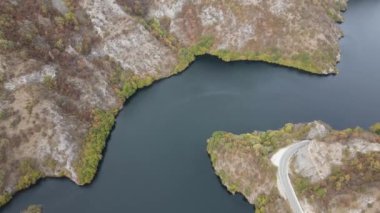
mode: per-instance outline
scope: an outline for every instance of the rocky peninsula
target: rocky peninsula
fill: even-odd
[[[336,65],[340,57],[338,43],[343,34],[336,23],[343,21],[341,13],[347,6],[346,0],[265,0],[200,0],[196,1],[172,0],[1,0],[0,5],[0,206],[6,204],[16,192],[25,189],[43,177],[66,177],[80,185],[89,184],[94,177],[116,115],[125,101],[140,88],[147,86],[156,80],[168,77],[184,70],[198,55],[211,54],[226,61],[241,60],[265,61],[321,75],[337,73]]]
[[[370,131],[359,128],[340,130],[335,130],[323,122],[316,121],[311,123],[287,124],[279,130],[257,131],[240,135],[224,132],[215,132],[208,141],[207,150],[209,154],[214,168],[222,183],[232,193],[241,193],[251,204],[255,205],[255,212],[291,212],[288,201],[284,197],[284,190],[281,186],[276,175],[277,169],[275,165],[279,154],[283,153],[283,148],[295,143],[302,141],[308,144],[300,148],[292,157],[289,163],[289,175],[297,197],[304,212],[376,212],[380,207],[380,124],[375,124]]]

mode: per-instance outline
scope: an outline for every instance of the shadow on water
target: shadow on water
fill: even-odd
[[[322,120],[339,129],[357,126],[367,127],[380,119],[380,102],[378,91],[380,91],[380,61],[378,57],[380,53],[380,28],[376,27],[380,19],[380,1],[372,0],[363,1],[350,0],[345,22],[342,27],[346,37],[342,40],[342,61],[339,65],[340,75],[323,77],[309,74],[291,69],[259,62],[237,62],[225,63],[212,56],[201,56],[185,72],[154,84],[147,88],[141,90],[128,101],[118,116],[107,146],[98,174],[93,184],[85,187],[79,187],[67,179],[45,179],[30,189],[16,195],[11,203],[0,212],[18,212],[27,205],[35,203],[43,205],[45,212],[138,212],[191,213],[195,212],[242,213],[252,212],[253,207],[246,202],[242,196],[231,196],[221,184],[213,172],[206,150],[206,141],[213,131],[220,130],[241,133],[257,130],[277,129],[287,122],[307,122],[315,120]]]

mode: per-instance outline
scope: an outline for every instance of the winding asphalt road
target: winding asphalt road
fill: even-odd
[[[308,141],[303,141],[290,145],[283,154],[280,159],[279,167],[277,173],[277,179],[281,191],[287,200],[291,208],[294,213],[303,213],[303,211],[294,190],[289,177],[289,166],[290,158],[301,148],[309,144],[311,142],[307,140]]]

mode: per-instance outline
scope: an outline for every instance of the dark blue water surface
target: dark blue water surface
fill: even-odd
[[[238,133],[279,128],[286,122],[307,122],[315,120],[322,120],[339,129],[358,126],[367,127],[380,119],[380,0],[350,0],[345,22],[342,26],[345,36],[341,41],[342,52],[341,73],[336,76],[320,77],[273,65],[255,62],[243,62],[225,63],[215,58],[208,56],[201,57],[184,73],[159,82],[148,88],[141,91],[127,102],[117,119],[117,123],[109,141],[104,160],[95,181],[89,187],[80,187],[65,179],[50,179],[42,181],[36,186],[17,195],[13,201],[1,211],[8,212],[16,212],[32,203],[43,204],[45,212],[119,212],[142,213],[251,213],[253,208],[240,196],[232,196],[222,187],[214,174],[206,152],[206,140],[216,130],[223,130]]]

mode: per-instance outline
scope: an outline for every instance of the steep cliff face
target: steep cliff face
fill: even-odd
[[[370,132],[359,128],[336,131],[324,123],[317,121],[312,123],[302,124],[288,124],[280,130],[271,130],[264,132],[256,132],[239,135],[223,132],[214,133],[208,141],[207,149],[216,173],[230,192],[234,193],[238,192],[244,195],[250,203],[255,205],[257,212],[289,212],[288,202],[280,196],[276,174],[277,170],[275,166],[271,164],[271,159],[279,149],[300,141],[309,141],[308,145],[297,151],[291,161],[290,166],[290,176],[304,212],[376,212],[380,202],[380,192],[379,188],[380,178],[380,136],[374,132]]]
[[[297,68],[310,72],[321,74],[336,73],[335,67],[339,53],[338,41],[342,34],[336,24],[341,18],[340,11],[346,8],[345,0],[304,1],[292,0],[186,1],[159,0],[155,1],[119,0],[0,0],[0,206],[6,203],[14,193],[27,187],[42,177],[67,177],[79,184],[90,183],[95,174],[107,136],[114,122],[114,118],[125,100],[139,88],[149,85],[155,80],[167,77],[183,70],[199,55],[207,53],[215,55],[225,60],[260,60]]]

